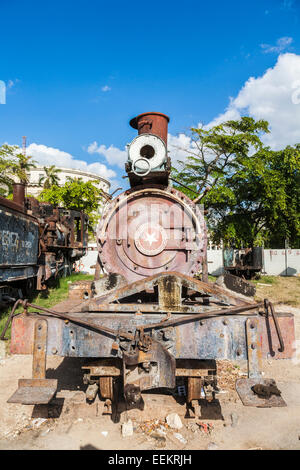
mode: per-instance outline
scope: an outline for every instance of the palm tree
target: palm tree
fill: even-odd
[[[54,185],[58,186],[59,182],[59,178],[58,174],[62,171],[54,166],[56,165],[52,165],[48,167],[44,166],[44,170],[46,174],[39,179],[39,185],[42,186],[43,184],[43,189],[48,189],[52,186]]]
[[[13,165],[12,169],[14,174],[18,177],[21,183],[26,184],[29,182],[29,177],[28,172],[29,172],[31,168],[35,168],[36,166],[36,161],[32,160],[31,156],[24,155],[23,153],[20,153],[15,155],[15,157],[17,160]]]

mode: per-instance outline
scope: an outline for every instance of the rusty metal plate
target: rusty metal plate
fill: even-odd
[[[283,359],[294,358],[296,350],[295,345],[295,331],[294,316],[289,313],[276,311],[277,319],[283,339],[285,348],[283,352],[279,351],[280,345],[276,331],[275,325],[272,317],[263,320],[260,324],[260,333],[263,339],[262,348],[263,357],[269,356],[273,359]]]
[[[18,403],[30,405],[41,404],[48,404],[54,396],[56,392],[57,388],[57,379],[19,379],[18,384],[18,388],[14,394],[6,401],[9,403]]]
[[[287,406],[285,402],[281,396],[271,395],[271,398],[261,398],[251,390],[251,387],[257,384],[268,385],[276,383],[273,379],[267,379],[257,378],[255,379],[238,379],[236,382],[236,390],[242,402],[245,406],[262,407],[283,407]]]
[[[258,333],[259,323],[259,318],[249,318],[246,322],[247,352],[248,350],[248,377],[253,379],[257,378],[261,376],[262,364],[261,338]]]
[[[47,332],[48,330],[47,325],[47,321],[43,319],[37,319],[35,323],[34,334],[33,354],[32,375],[33,379],[44,379],[46,372],[46,360],[47,338]]]
[[[122,363],[120,358],[116,358],[112,359],[101,359],[90,362],[82,367],[83,371],[88,371],[91,376],[108,376],[112,377],[121,375]]]
[[[238,316],[214,318],[181,324],[171,328],[163,342],[177,359],[223,359],[236,360],[247,359],[246,329],[245,324],[247,318],[254,318],[253,314],[248,316]],[[103,334],[70,322],[68,324],[57,318],[44,316],[48,322],[47,354],[56,354],[62,356],[85,357],[89,358],[102,357],[117,357],[112,352],[112,346],[115,339],[107,334]],[[146,325],[160,321],[166,316],[159,314],[146,314],[137,316],[126,313],[117,313],[113,314],[108,312],[98,313],[85,312],[84,318],[94,323],[112,328],[116,330],[133,331],[137,325]],[[33,350],[34,325],[37,315],[31,314],[18,316],[13,319],[11,350],[12,354],[31,354]],[[279,314],[278,318],[285,343],[285,350],[282,354],[278,352],[274,358],[293,358],[295,351],[293,344],[294,332],[294,318],[289,314]],[[262,357],[267,358],[270,350],[268,337],[265,325],[266,319],[259,315],[259,335],[262,345]],[[161,335],[165,338],[166,330],[153,329],[154,338],[160,339]],[[83,313],[71,313],[75,317],[82,318]],[[179,318],[180,314],[172,314],[173,319]],[[275,346],[276,336],[275,330],[273,346]],[[122,304],[112,304],[117,307]]]
[[[108,399],[113,400],[114,396],[113,377],[100,377],[99,379],[99,383],[100,393],[102,397]]]
[[[97,232],[98,249],[101,263],[106,272],[112,272],[121,274],[130,282],[138,280],[167,270],[183,272],[191,275],[200,270],[207,242],[206,227],[203,215],[198,207],[186,196],[173,188],[162,189],[154,187],[140,189],[133,192],[129,190],[119,196],[109,205],[107,210],[100,222]]]
[[[34,331],[35,319],[31,317],[21,314],[13,318],[11,330],[11,341],[10,350],[12,354],[32,354],[33,349]]]

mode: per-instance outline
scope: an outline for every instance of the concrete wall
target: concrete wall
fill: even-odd
[[[285,275],[291,276],[300,274],[300,249],[287,250],[287,256],[285,256],[285,250],[283,249],[269,250],[271,249],[264,249],[264,266],[265,266],[263,274],[284,276]],[[218,276],[223,273],[223,262],[222,249],[210,247],[207,252],[208,258],[208,270],[210,275]],[[86,272],[90,274],[94,274],[94,268],[90,267],[96,264],[97,256],[97,250],[93,251],[89,250],[86,256],[79,261],[77,263],[81,272]],[[96,247],[96,244],[90,246]]]
[[[96,246],[98,245],[94,244],[90,244],[89,247],[93,247],[95,249],[93,250],[88,250],[86,255],[79,260],[75,263],[76,267],[76,271],[85,273],[90,274],[94,274],[96,269],[91,267],[91,266],[95,266],[97,260],[98,252]]]
[[[291,276],[300,274],[300,249],[289,249],[291,250],[278,249],[272,250],[268,249],[264,249],[264,269],[266,274],[273,275],[286,275]]]
[[[291,276],[300,274],[300,249],[292,249],[285,251],[285,249],[264,249],[264,267],[263,274],[272,275]],[[217,276],[223,273],[223,264],[222,249],[213,249],[211,246],[208,250],[208,268],[209,274]]]

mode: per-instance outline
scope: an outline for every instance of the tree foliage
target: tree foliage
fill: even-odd
[[[31,168],[36,166],[34,161],[31,156],[27,156],[20,152],[20,148],[17,146],[10,146],[4,143],[0,148],[0,188],[1,195],[5,195],[12,192],[12,186],[15,180],[15,177],[17,177],[18,181],[27,184],[29,179],[28,174]]]
[[[45,175],[40,177],[39,181],[39,185],[44,187],[42,188],[45,189],[49,189],[50,187],[54,185],[58,186],[59,182],[59,178],[58,174],[62,171],[54,166],[56,165],[52,165],[48,167],[44,166]]]
[[[299,184],[300,156],[300,145],[289,146],[279,151],[274,151],[263,145],[261,138],[264,133],[269,132],[267,121],[257,121],[248,117],[244,117],[237,121],[230,121],[209,130],[192,129],[193,137],[192,152],[181,165],[180,170],[174,171],[176,178],[196,190],[203,193],[204,188],[211,188],[201,200],[207,211],[208,225],[214,242],[222,240],[228,244],[238,246],[251,246],[261,244],[272,247],[283,247],[285,239],[289,239],[292,245],[298,246],[300,238],[300,188]]]
[[[67,182],[62,186],[54,185],[49,188],[46,188],[40,193],[39,200],[49,202],[56,206],[60,206],[78,211],[82,211],[89,216],[89,224],[91,231],[99,218],[98,209],[102,199],[101,197],[102,191],[94,184],[97,182],[91,181],[84,182],[81,178],[75,179],[69,178]]]

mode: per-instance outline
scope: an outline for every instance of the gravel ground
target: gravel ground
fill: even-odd
[[[264,376],[274,378],[287,404],[285,408],[255,408],[243,406],[234,389],[235,378],[243,374],[243,369],[236,368],[223,362],[219,367],[220,382],[222,391],[218,398],[220,403],[203,407],[201,419],[187,419],[185,406],[173,397],[164,395],[145,395],[145,412],[133,411],[121,414],[120,422],[114,423],[108,415],[102,415],[103,408],[100,401],[89,406],[84,403],[84,392],[81,384],[80,361],[50,357],[47,361],[47,376],[58,376],[60,387],[59,395],[66,397],[62,409],[54,408],[50,418],[45,408],[6,403],[8,399],[17,387],[17,378],[31,378],[31,357],[23,356],[9,356],[0,361],[0,449],[158,449],[300,449],[300,357],[296,360],[265,361],[264,366]],[[166,424],[166,416],[172,412],[178,413],[183,425],[179,430],[173,429]],[[296,338],[300,341],[300,309],[281,305],[280,310],[285,310],[295,314]],[[122,437],[122,423],[132,419],[133,436]]]

